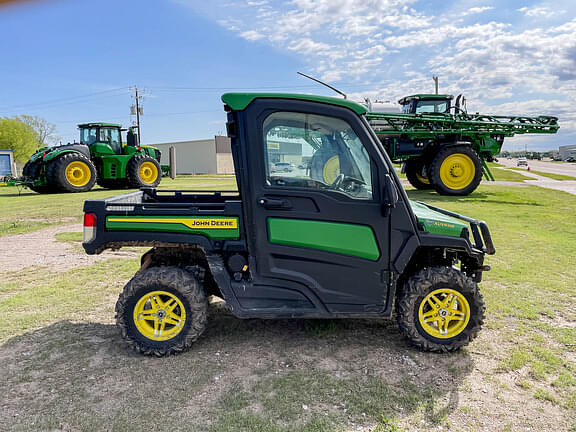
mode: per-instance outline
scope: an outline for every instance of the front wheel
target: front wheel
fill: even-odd
[[[206,326],[208,305],[206,296],[201,285],[192,274],[176,267],[151,267],[135,275],[125,287],[116,304],[116,321],[122,336],[133,349],[145,355],[163,356],[186,351],[200,337]]]
[[[440,352],[454,351],[470,343],[477,335],[484,321],[485,305],[482,296],[475,282],[461,272],[451,267],[431,267],[419,271],[407,280],[399,297],[397,308],[397,317],[400,328],[408,339],[417,346],[427,351]]]
[[[143,155],[136,155],[128,162],[127,169],[127,179],[129,186],[134,188],[149,187],[155,187],[161,182],[161,167],[157,160],[151,157]]]
[[[460,145],[442,148],[434,158],[430,165],[430,169],[428,175],[437,192],[442,195],[454,195],[461,196],[470,194],[477,188],[482,179],[482,166],[480,158],[476,152],[470,147],[465,145]]]

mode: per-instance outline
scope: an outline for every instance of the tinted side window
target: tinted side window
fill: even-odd
[[[277,187],[298,187],[338,191],[356,199],[372,199],[372,175],[370,158],[361,141],[347,122],[342,119],[320,115],[289,112],[277,112],[268,116],[264,122],[264,134],[266,169],[266,178],[269,185]]]

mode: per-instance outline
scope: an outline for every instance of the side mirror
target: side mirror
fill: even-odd
[[[395,184],[389,174],[384,175],[383,205],[383,213],[386,218],[390,214],[390,210],[395,207],[399,200],[399,194]]]

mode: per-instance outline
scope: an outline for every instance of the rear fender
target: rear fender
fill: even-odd
[[[80,149],[66,149],[64,150],[55,150],[51,152],[46,154],[43,159],[44,162],[48,162],[57,158],[67,153],[79,153],[88,158],[89,160],[90,156],[90,153],[86,154],[85,152]]]

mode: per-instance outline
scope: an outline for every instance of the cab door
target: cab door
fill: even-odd
[[[382,209],[382,182],[388,171],[365,124],[350,109],[320,103],[281,99],[256,99],[241,115],[246,149],[242,166],[243,198],[246,209],[247,235],[252,262],[251,271],[256,292],[272,298],[285,299],[284,305],[315,309],[317,314],[377,314],[384,310],[388,296],[389,244],[390,221]]]

